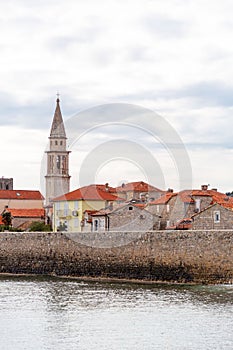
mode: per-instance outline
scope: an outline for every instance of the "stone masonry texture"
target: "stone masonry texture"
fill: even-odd
[[[29,274],[37,274],[65,276],[129,279],[151,281],[161,281],[187,283],[233,283],[233,230],[203,230],[201,231],[173,231],[131,232],[67,233],[58,232],[44,233],[22,233],[4,232],[0,234],[0,273]]]

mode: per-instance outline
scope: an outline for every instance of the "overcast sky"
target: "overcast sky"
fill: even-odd
[[[150,0],[9,0],[0,2],[0,88],[1,176],[13,177],[15,189],[39,189],[43,187],[41,164],[48,138],[55,106],[56,92],[60,91],[61,109],[69,131],[69,144],[72,151],[70,161],[71,189],[86,183],[83,168],[89,174],[93,170],[92,178],[86,177],[86,181],[106,182],[116,186],[122,181],[147,180],[157,187],[172,187],[176,189],[189,183],[180,181],[180,163],[191,164],[192,174],[188,171],[193,188],[199,188],[203,183],[224,191],[233,190],[232,172],[233,168],[233,41],[233,2],[229,0]],[[168,131],[164,142],[154,128],[156,118],[144,116],[140,119],[137,113],[133,122],[131,112],[135,105],[143,109],[154,111]],[[117,103],[126,104],[121,111],[120,121],[110,117],[110,109],[105,113],[100,109],[92,107],[113,103],[114,112]],[[182,153],[174,157],[168,139],[172,134],[183,147]],[[100,163],[91,168],[95,154],[108,154],[105,158],[99,158]],[[146,165],[151,156],[155,165],[153,169]],[[139,118],[142,127],[145,120],[145,130],[138,129]],[[124,154],[124,148],[132,151]],[[135,160],[133,153],[140,155]],[[127,116],[122,119],[125,109]],[[129,127],[128,118],[132,122]]]

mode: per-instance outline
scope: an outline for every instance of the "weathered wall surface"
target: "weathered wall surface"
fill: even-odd
[[[199,213],[193,217],[193,229],[204,230],[208,229],[209,230],[213,229],[217,230],[222,229],[233,229],[233,211],[222,206],[218,204],[214,204],[216,205],[211,206],[205,210]],[[215,214],[216,210],[219,214],[219,221],[215,222]]]
[[[156,220],[158,228],[158,221],[159,217],[153,215],[146,210],[138,208],[132,205],[128,205],[123,207],[116,210],[109,214],[109,231],[117,230],[122,231],[132,231],[136,230],[141,231],[145,231],[145,228],[149,230],[153,230],[154,225],[156,225]]]
[[[44,220],[39,217],[14,217],[12,221],[12,225],[14,228],[14,229],[19,227],[20,226],[24,224],[29,224],[36,221],[36,222],[40,221],[38,222],[43,222],[44,224]]]
[[[233,230],[225,231],[158,231],[142,233],[138,232],[67,233],[0,233],[0,273],[24,273],[98,277],[137,279],[160,281],[193,282],[200,283],[233,283]]]

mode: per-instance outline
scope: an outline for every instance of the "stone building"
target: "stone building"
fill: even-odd
[[[197,230],[208,229],[206,230],[219,229],[233,229],[233,205],[232,208],[227,208],[217,203],[214,203],[208,207],[192,216],[193,223],[192,225],[192,229]]]
[[[13,178],[6,178],[2,177],[1,179],[0,177],[0,190],[13,190]]]
[[[120,186],[115,188],[118,195],[120,197],[125,199],[125,201],[129,201],[133,199],[141,201],[146,202],[152,201],[160,197],[162,197],[160,196],[166,192],[157,188],[142,181],[137,181],[139,182],[132,182],[125,184],[124,183]]]
[[[52,200],[57,197],[69,192],[70,188],[69,161],[69,151],[67,151],[67,147],[66,142],[67,139],[59,102],[61,101],[57,97],[56,103],[56,107],[52,123],[49,139],[49,149],[50,150],[46,151],[47,157],[47,173],[45,177],[46,181],[46,207],[52,207]]]
[[[145,210],[144,206],[130,203],[121,203],[118,207],[105,209],[99,211],[91,214],[92,218],[92,231],[138,231],[157,230],[159,227],[159,219],[158,215],[154,215]]]
[[[170,221],[171,211],[179,208],[175,205],[177,200],[177,193],[173,193],[173,192],[174,191],[170,190],[169,191],[156,200],[148,203],[145,209],[151,213],[159,216],[159,229],[162,230],[164,229],[170,225]],[[177,216],[179,217],[180,215],[180,211]]]
[[[200,190],[184,190],[177,193],[167,193],[160,198],[148,204],[147,209],[148,210],[153,213],[156,213],[161,216],[160,229],[165,229],[169,227],[174,226],[181,220],[185,218],[191,218],[195,214],[200,212],[207,208],[212,204],[217,203],[225,207],[229,207],[233,206],[233,198],[227,196],[226,194],[218,192],[217,189],[213,189],[209,190],[207,185],[203,185]]]

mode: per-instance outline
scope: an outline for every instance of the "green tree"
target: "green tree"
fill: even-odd
[[[2,213],[2,221],[4,224],[5,225],[5,229],[8,229],[11,225],[12,227],[12,217],[10,212],[6,211]]]
[[[49,225],[47,225],[40,221],[36,221],[32,223],[29,227],[29,231],[43,232],[47,232],[51,231],[51,226]]]
[[[60,223],[58,227],[57,226],[57,231],[67,231],[67,224],[65,223]]]

